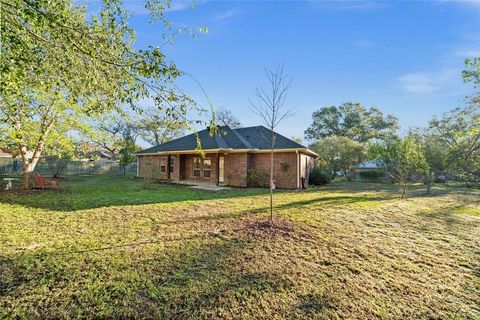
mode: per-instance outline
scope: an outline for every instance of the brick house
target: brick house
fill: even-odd
[[[244,187],[256,185],[268,186],[270,167],[270,145],[269,138],[272,131],[262,126],[233,129],[227,126],[221,126],[216,134],[211,136],[208,129],[197,132],[201,145],[203,156],[197,150],[197,137],[194,133],[136,153],[137,161],[137,176],[141,178],[148,178],[174,182],[205,183],[226,186]],[[299,189],[308,185],[308,176],[314,165],[317,154],[298,143],[275,132],[276,141],[274,152],[274,178],[276,187],[282,189]]]

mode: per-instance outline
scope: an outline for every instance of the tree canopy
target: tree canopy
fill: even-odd
[[[223,108],[218,109],[215,113],[216,122],[220,125],[228,126],[232,128],[238,128],[242,126],[241,122],[237,119],[231,111]]]
[[[434,117],[429,124],[431,129],[448,148],[448,154],[449,170],[451,171],[468,184],[476,184],[480,183],[480,105],[472,99],[467,106],[463,108],[457,108],[445,114],[441,117]]]
[[[69,0],[47,1],[16,0],[10,1],[1,0],[1,30],[2,53],[0,61],[0,133],[8,139],[8,144],[15,146],[22,158],[24,175],[24,185],[28,188],[28,177],[47,145],[68,143],[67,131],[84,126],[86,117],[94,117],[126,105],[136,109],[138,99],[153,98],[157,105],[164,107],[167,113],[180,117],[185,116],[191,99],[176,90],[171,84],[181,73],[173,63],[168,62],[159,47],[150,47],[145,50],[136,50],[133,46],[135,39],[133,30],[128,25],[128,15],[122,7],[121,1],[105,1],[101,12],[87,19],[85,8],[74,4]],[[148,1],[149,6],[156,18],[163,19],[163,12],[170,2]],[[26,156],[29,151],[34,152],[32,157]]]
[[[150,108],[145,111],[140,117],[140,118],[136,123],[138,127],[141,138],[148,143],[153,146],[159,145],[169,141],[183,134],[188,125],[186,120],[179,118],[172,118],[167,116],[163,111]]]
[[[480,86],[480,57],[476,57],[472,59],[469,58],[465,59],[465,65],[466,69],[462,71],[462,77],[465,83],[472,83],[476,87]]]
[[[403,139],[395,138],[391,138],[386,140],[377,146],[377,150],[379,156],[378,161],[385,167],[387,174],[389,174],[393,180],[403,184],[402,199],[405,195],[408,181],[415,175],[421,175],[426,173],[429,169],[422,146],[414,135],[409,135]]]
[[[344,176],[348,178],[348,171],[351,166],[358,163],[362,160],[364,153],[364,145],[347,137],[337,136],[330,136],[319,140],[311,145],[310,148],[320,156],[317,160],[318,164],[323,168],[327,169],[331,173],[331,177],[333,180],[336,176],[337,171],[343,171]]]
[[[324,107],[313,113],[313,122],[305,132],[306,139],[316,140],[330,136],[344,136],[361,143],[366,142],[372,139],[381,139],[393,135],[398,128],[398,119],[392,115],[384,115],[382,111],[374,107],[367,109],[358,103],[347,102],[337,106]]]

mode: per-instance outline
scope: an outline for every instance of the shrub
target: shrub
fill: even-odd
[[[383,173],[379,171],[360,171],[359,174],[360,179],[364,181],[376,181],[374,182],[380,181],[383,175]]]
[[[266,171],[261,169],[249,169],[247,173],[247,185],[251,187],[263,187],[268,186],[268,175]]]
[[[314,185],[325,185],[329,183],[330,183],[331,179],[330,174],[327,172],[321,169],[322,168],[315,167],[311,172],[309,178],[309,184]]]
[[[290,166],[291,165],[287,162],[283,162],[279,165],[281,166],[281,170],[284,172],[287,172]]]

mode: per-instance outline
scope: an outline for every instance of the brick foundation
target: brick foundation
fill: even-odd
[[[267,176],[266,183],[268,187],[268,179],[270,171],[270,153],[234,153],[214,153],[206,154],[204,159],[211,159],[211,164],[210,177],[205,177],[203,168],[200,171],[200,177],[194,176],[193,171],[194,158],[201,158],[200,155],[193,154],[169,155],[173,161],[173,171],[169,172],[168,155],[145,155],[137,157],[139,177],[178,182],[184,180],[203,183],[218,184],[218,157],[224,157],[224,182],[219,185],[242,187],[247,187],[247,174],[248,170],[255,170],[264,172]],[[295,189],[301,186],[301,178],[304,177],[306,187],[308,184],[308,177],[310,172],[314,165],[314,158],[308,155],[294,152],[276,152],[274,155],[274,178],[277,188],[282,189]],[[165,164],[165,168],[164,172],[161,171],[161,164]]]

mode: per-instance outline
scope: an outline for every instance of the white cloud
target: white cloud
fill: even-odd
[[[191,9],[197,5],[198,3],[199,2],[189,1],[178,1],[173,0],[170,5],[170,8],[166,10],[169,11],[177,11],[182,10]]]
[[[373,46],[373,43],[370,41],[366,39],[358,39],[354,41],[353,44],[355,47],[364,48],[369,48]]]
[[[480,8],[480,0],[439,0],[440,3],[452,3],[459,4],[472,7]]]
[[[441,89],[450,83],[455,79],[459,77],[460,72],[456,69],[445,69],[438,72],[429,73],[419,72],[406,74],[397,78],[397,80],[404,91],[409,93],[422,94],[426,94],[435,92]]]
[[[454,51],[455,56],[464,57],[462,58],[467,58],[480,57],[480,47],[476,48],[466,48],[458,49]]]
[[[227,19],[236,15],[237,14],[237,10],[235,9],[230,9],[230,10],[220,13],[214,16],[213,20],[217,22],[218,21],[226,20]]]
[[[123,5],[126,10],[134,15],[140,15],[149,14],[149,9],[145,8],[146,0],[124,0]],[[171,12],[190,9],[199,5],[203,3],[208,0],[199,1],[189,0],[172,0],[170,3],[170,8],[166,8],[164,12]],[[81,5],[86,5],[89,13],[98,13],[103,6],[103,2],[100,0],[76,0],[75,3]]]
[[[380,1],[373,1],[351,0],[333,0],[329,1],[315,0],[311,0],[310,3],[316,8],[324,9],[343,10],[366,10],[379,9],[383,8],[387,6],[386,2]]]

